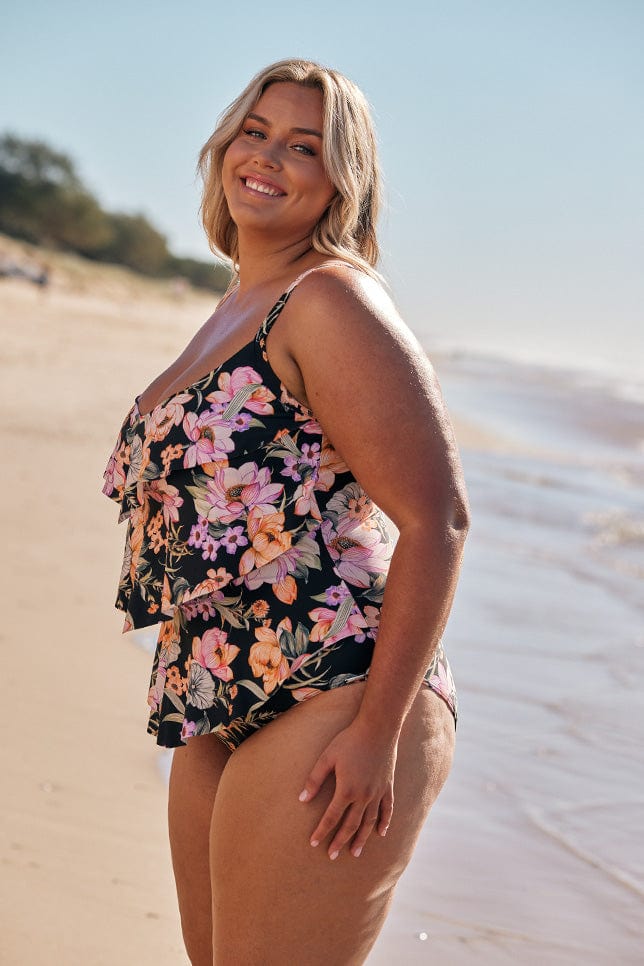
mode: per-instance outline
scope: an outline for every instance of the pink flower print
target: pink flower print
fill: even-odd
[[[201,545],[202,553],[202,558],[205,560],[215,561],[220,544],[220,542],[216,540],[209,534],[207,534]]]
[[[325,607],[315,608],[309,612],[309,616],[315,623],[310,633],[310,641],[324,641],[324,646],[328,646],[344,638],[362,634],[362,629],[366,627],[366,621],[355,605],[348,616],[344,625],[335,631],[333,635],[329,636],[329,632],[337,616],[337,612]]]
[[[268,415],[274,412],[271,402],[277,397],[263,385],[261,376],[250,366],[242,366],[234,369],[232,373],[221,372],[217,380],[219,389],[206,396],[207,401],[216,405],[220,412],[226,408],[240,389],[257,383],[257,387],[243,404],[244,408],[261,415]]]
[[[212,480],[208,481],[206,499],[212,508],[208,515],[210,521],[219,520],[224,523],[229,523],[248,513],[255,506],[265,514],[274,510],[274,504],[281,495],[284,488],[283,484],[270,483],[271,475],[269,467],[264,467],[260,470],[255,463],[247,463],[238,468],[226,467],[217,469]]]
[[[188,739],[194,735],[196,728],[196,723],[184,719],[181,730],[180,736],[180,740],[185,743],[186,743]]]
[[[322,525],[322,534],[329,553],[336,564],[336,570],[340,577],[355,586],[366,588],[370,586],[371,576],[387,572],[389,564],[389,548],[387,544],[383,544],[379,532],[372,529],[356,528],[352,521],[346,518],[341,518],[335,531],[331,519],[325,520]]]
[[[183,392],[174,396],[163,406],[159,406],[144,416],[145,437],[159,442],[165,439],[173,426],[178,426],[182,421],[184,414],[183,404],[192,398],[191,393]]]
[[[234,527],[229,527],[221,539],[221,545],[225,547],[226,551],[230,554],[234,554],[238,547],[248,546],[248,540],[244,534],[244,530],[243,526],[236,526]]]
[[[368,627],[373,630],[378,629],[380,620],[381,613],[380,608],[370,605],[366,605],[362,608],[367,622]]]
[[[321,515],[314,492],[317,486],[317,481],[313,477],[298,486],[294,493],[295,503],[295,514],[302,516],[310,515],[317,520],[321,520]]]
[[[309,443],[304,443],[301,448],[302,455],[301,462],[315,468],[320,462],[320,447],[319,443],[307,444]]]
[[[208,536],[208,523],[207,519],[201,516],[198,516],[197,524],[192,525],[188,541],[188,545],[199,549]]]
[[[325,590],[325,600],[328,605],[337,607],[343,600],[347,599],[350,595],[349,589],[341,584],[330,587]]]
[[[234,444],[230,437],[232,430],[230,425],[212,412],[205,412],[198,416],[193,412],[188,412],[183,421],[183,428],[186,435],[193,443],[186,451],[184,455],[184,468],[190,468],[209,462],[214,462],[223,458],[234,449]]]
[[[214,602],[215,597],[218,599],[224,596],[221,592],[216,592],[215,594],[201,598],[194,602],[195,612],[198,615],[204,620],[210,619],[216,616],[217,612]]]
[[[192,657],[202,667],[208,670],[215,676],[225,681],[229,681],[234,677],[230,665],[241,649],[235,645],[228,643],[227,633],[218,628],[209,628],[201,638],[194,637],[192,643]]]
[[[126,477],[121,459],[117,459],[117,455],[113,454],[110,458],[104,476],[104,482],[103,493],[110,497],[113,491],[121,492],[125,484]]]
[[[348,472],[348,468],[342,459],[330,445],[326,444],[322,449],[320,459],[320,465],[316,489],[327,491],[333,487],[336,475]]]
[[[146,492],[149,497],[162,504],[164,520],[166,527],[169,527],[171,522],[178,522],[179,517],[178,510],[183,504],[183,498],[179,496],[179,490],[175,487],[169,484],[163,479],[146,482]]]
[[[298,471],[298,457],[291,455],[287,455],[284,459],[285,466],[280,474],[289,477],[298,482],[301,480],[301,475]]]
[[[451,673],[447,670],[442,662],[438,661],[435,669],[436,673],[432,674],[429,679],[429,682],[448,702],[452,700],[452,697],[455,686]]]
[[[156,676],[154,685],[149,690],[147,701],[148,706],[154,711],[158,709],[162,700],[167,672],[166,667],[160,663]]]
[[[249,413],[239,412],[232,419],[228,421],[231,427],[235,431],[243,432],[248,429],[252,418]]]

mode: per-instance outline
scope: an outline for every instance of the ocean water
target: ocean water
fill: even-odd
[[[529,365],[460,352],[432,357],[450,412],[498,437],[498,447],[461,450],[473,517],[460,582],[444,640],[458,687],[460,710],[455,765],[396,893],[395,909],[368,964],[386,966],[392,948],[406,965],[443,961],[451,964],[623,964],[644,962],[644,446],[644,384],[617,382],[602,374]]]
[[[644,382],[612,378],[607,374],[524,363],[459,351],[432,356],[450,414],[482,429],[487,444],[460,450],[473,514],[460,581],[444,640],[458,685],[460,712],[454,769],[421,836],[413,859],[399,885],[391,912],[368,966],[430,964],[588,964],[642,963],[644,943],[644,476]],[[139,632],[139,642],[151,648],[157,635]],[[169,756],[160,755],[160,768],[167,774]]]

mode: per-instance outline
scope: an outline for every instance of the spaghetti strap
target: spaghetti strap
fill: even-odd
[[[306,270],[295,278],[273,306],[263,321],[258,333],[259,342],[261,347],[264,352],[266,351],[265,347],[266,337],[278,318],[296,286],[308,275],[324,267],[339,263],[356,269],[362,271],[359,267],[340,259],[333,259],[321,263]]]
[[[346,266],[360,270],[358,267],[347,261],[335,258],[337,259],[328,260],[310,268],[301,273],[289,286],[284,294],[288,296],[299,283],[301,281],[309,274],[327,266],[339,263]]]

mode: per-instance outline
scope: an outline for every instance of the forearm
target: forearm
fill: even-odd
[[[427,522],[402,529],[390,566],[382,608],[380,624],[368,679],[357,718],[385,737],[397,737],[446,626],[457,584],[467,530],[444,523],[428,528]]]

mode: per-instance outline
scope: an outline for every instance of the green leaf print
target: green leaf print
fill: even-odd
[[[251,693],[260,699],[260,705],[266,702],[269,696],[254,682],[246,679],[235,682],[240,686],[247,688]]]

